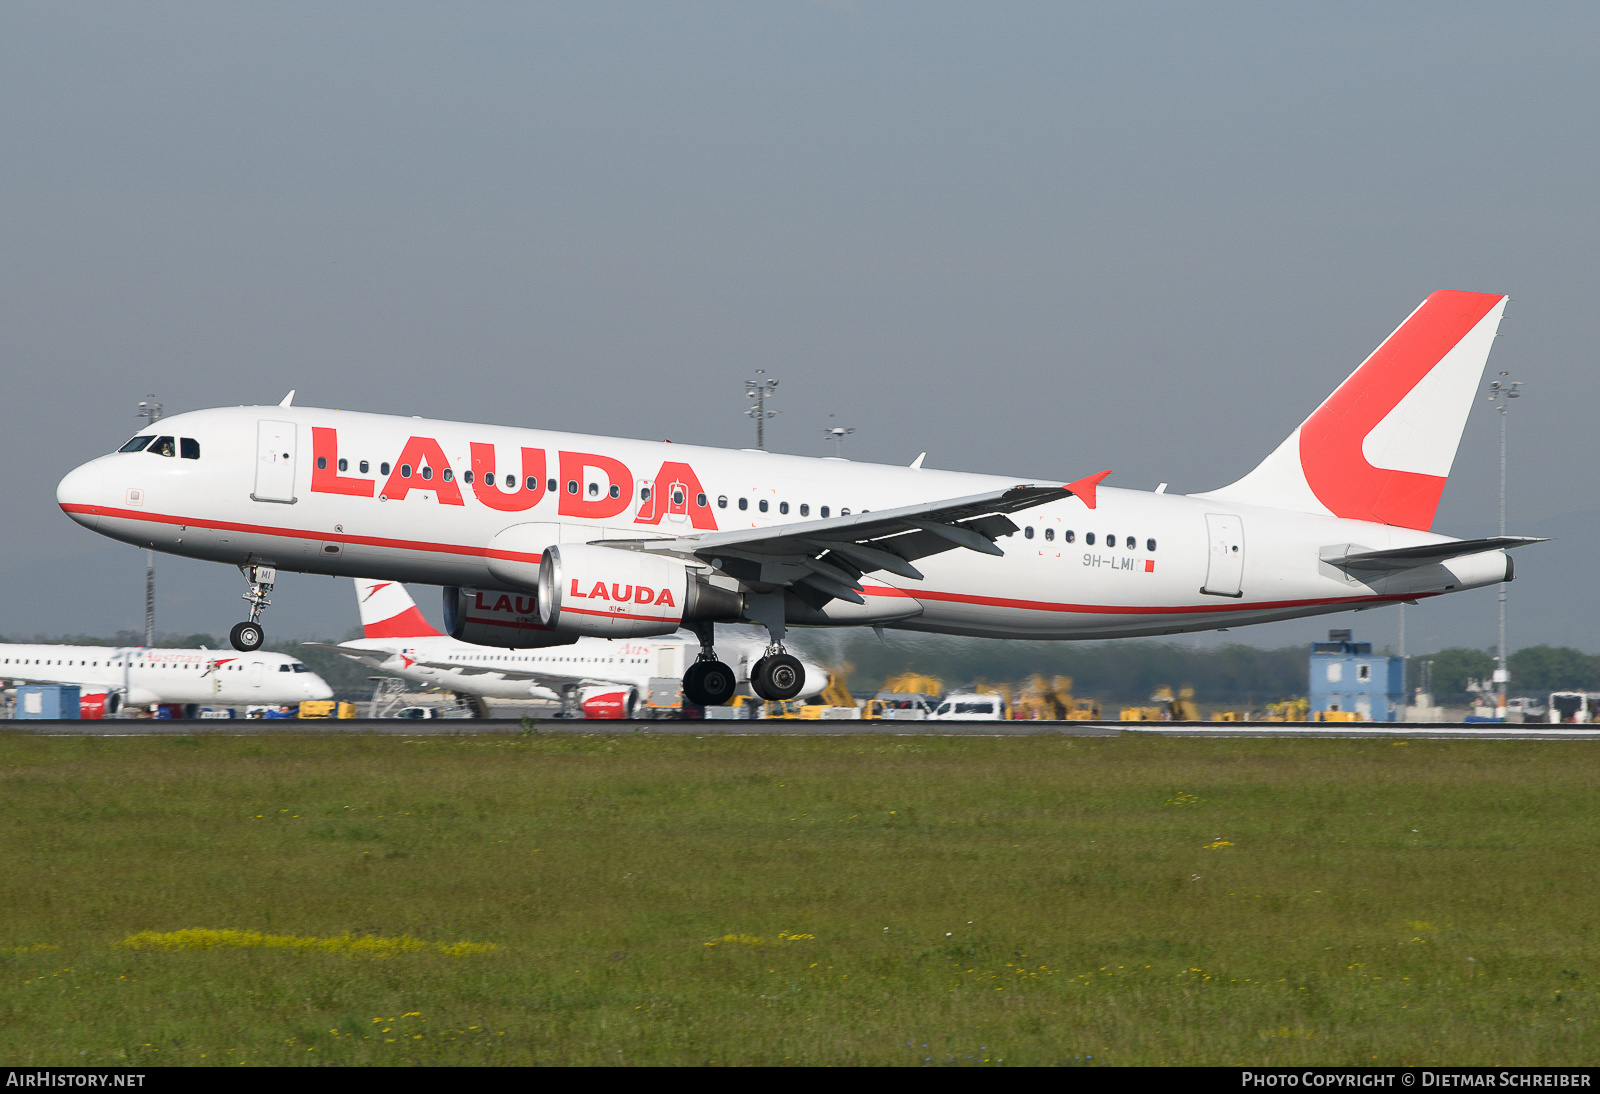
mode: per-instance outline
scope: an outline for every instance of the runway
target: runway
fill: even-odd
[[[1541,723],[1505,724],[1463,723],[1399,724],[1371,723],[1302,724],[1183,722],[1147,723],[1050,721],[822,721],[777,719],[741,721],[595,720],[543,719],[528,723],[509,719],[399,719],[285,720],[113,720],[11,721],[3,731],[52,736],[107,736],[254,735],[295,733],[360,733],[396,736],[451,736],[528,734],[726,736],[952,736],[1007,737],[1047,735],[1077,737],[1149,736],[1219,738],[1600,741],[1600,726],[1563,727]]]

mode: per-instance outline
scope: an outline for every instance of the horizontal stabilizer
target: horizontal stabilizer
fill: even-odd
[[[1540,537],[1499,536],[1476,539],[1448,541],[1411,547],[1374,551],[1352,544],[1339,544],[1322,548],[1319,555],[1321,561],[1337,567],[1349,569],[1397,571],[1443,562],[1453,558],[1496,550],[1503,550],[1547,540]]]

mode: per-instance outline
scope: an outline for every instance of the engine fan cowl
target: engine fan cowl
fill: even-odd
[[[512,649],[529,649],[572,644],[579,636],[555,631],[540,622],[535,595],[528,593],[506,593],[492,590],[446,587],[442,590],[446,632],[454,639],[476,645]]]
[[[743,599],[738,593],[712,586],[677,558],[578,544],[548,546],[542,557],[539,575],[539,609],[542,623],[556,631],[594,637],[625,638],[671,634],[686,623],[708,620],[736,620],[742,615]]]

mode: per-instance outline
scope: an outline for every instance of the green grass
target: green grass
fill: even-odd
[[[1585,1064],[1600,1056],[1594,746],[1582,743],[1087,739],[543,737],[414,739],[326,736],[76,739],[0,734],[0,1056],[12,1064],[334,1063],[1299,1064]],[[119,946],[130,934],[229,929],[324,939],[346,935],[497,944],[497,952],[451,956],[430,945],[364,955],[343,944],[168,950]]]

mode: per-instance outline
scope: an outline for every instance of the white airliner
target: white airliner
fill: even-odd
[[[1064,483],[902,467],[292,406],[211,409],[178,415],[70,472],[58,486],[58,503],[76,521],[116,540],[243,567],[251,616],[230,635],[237,649],[260,646],[259,615],[279,569],[444,585],[452,637],[516,650],[562,645],[586,636],[625,639],[695,630],[703,649],[684,677],[686,693],[705,704],[727,701],[735,673],[714,654],[714,623],[748,621],[767,628],[772,646],[750,671],[753,690],[766,699],[797,695],[805,670],[782,646],[787,625],[865,625],[991,637],[1074,639],[1180,634],[1409,601],[1510,580],[1509,548],[1534,541],[1527,536],[1458,540],[1429,531],[1507,297],[1449,290],[1433,293],[1259,466],[1229,487],[1189,496],[1099,487],[1107,471]]]
[[[159,704],[296,704],[305,700],[331,699],[332,689],[303,663],[288,655],[266,652],[239,653],[213,650],[61,645],[0,644],[0,678],[13,682],[76,684],[88,708],[114,715],[120,706],[153,707]]]
[[[355,584],[364,637],[336,645],[307,643],[403,678],[477,699],[536,699],[580,701],[585,708],[597,700],[604,707],[615,704],[622,716],[631,717],[651,678],[682,676],[689,639],[676,635],[647,640],[585,638],[569,645],[517,650],[469,644],[443,634],[429,624],[401,583],[356,579]],[[766,643],[736,639],[721,646],[738,657],[741,678],[747,678],[749,664],[761,656]],[[819,690],[826,678],[821,667],[807,664],[807,674],[814,682],[808,691]]]

